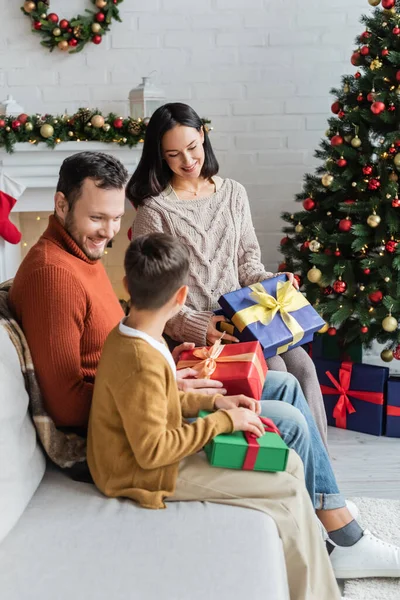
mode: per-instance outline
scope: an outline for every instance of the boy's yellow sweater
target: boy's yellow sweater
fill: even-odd
[[[105,495],[113,497],[121,496],[131,498],[147,508],[165,508],[163,499],[174,494],[180,460],[199,451],[213,436],[233,431],[233,423],[227,412],[221,410],[190,424],[184,423],[182,417],[195,417],[200,409],[213,410],[216,397],[178,391],[175,376],[165,357],[145,340],[125,335],[116,327],[109,335],[104,346],[97,372],[89,422],[87,457],[89,467],[96,485]]]

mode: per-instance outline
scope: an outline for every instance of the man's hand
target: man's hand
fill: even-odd
[[[233,409],[237,407],[242,407],[252,411],[253,412],[258,415],[261,413],[261,403],[252,398],[248,397],[244,395],[233,395],[235,396],[218,397],[213,405],[217,409],[223,409],[228,410]]]
[[[188,392],[194,392],[200,394],[212,395],[219,394],[225,395],[227,392],[220,381],[209,379],[193,379],[198,374],[196,370],[191,368],[177,370],[177,383],[179,391]]]
[[[230,416],[233,422],[234,426],[234,431],[245,431],[253,434],[257,437],[261,437],[265,432],[264,426],[258,416],[253,411],[246,408],[241,407],[237,407],[226,411]]]
[[[216,329],[216,323],[223,321],[228,321],[224,316],[213,316],[210,321],[208,326],[206,338],[207,338],[207,342],[211,345],[215,343],[219,339],[221,338],[221,332]],[[239,342],[237,338],[225,332],[224,337],[224,341]]]

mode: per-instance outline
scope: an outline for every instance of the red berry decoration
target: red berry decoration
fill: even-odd
[[[363,168],[363,174],[366,175],[371,175],[373,170],[372,166],[368,165]]]
[[[21,122],[17,119],[15,120],[13,120],[11,124],[12,129],[15,130],[19,129],[21,125]]]
[[[346,167],[347,163],[346,159],[342,158],[341,158],[337,160],[336,164],[341,168],[342,168]]]
[[[371,112],[372,110],[373,114],[378,115],[384,111],[385,109],[386,108],[384,103],[380,101],[375,101],[371,106]]]
[[[390,253],[394,253],[398,244],[399,243],[393,240],[389,240],[385,245],[385,247],[386,251]]]
[[[339,101],[335,101],[331,106],[331,110],[334,114],[338,114],[341,109],[341,105]]]
[[[344,203],[348,205],[352,205],[355,204],[356,201],[352,199],[349,199],[344,202]]]
[[[301,245],[300,250],[301,252],[305,252],[309,250],[309,247],[310,243],[311,242],[307,241],[305,242]]]
[[[400,345],[398,346],[397,346],[395,350],[393,352],[393,356],[396,360],[400,360]]]
[[[280,263],[278,267],[278,271],[283,272],[287,270],[287,264],[283,262],[284,263]]]
[[[54,13],[50,13],[47,17],[47,20],[53,23],[57,23],[59,19],[58,15]]]
[[[342,119],[344,118],[346,113],[342,110],[340,112],[339,110],[338,116],[341,120]]]
[[[391,154],[397,153],[396,152],[396,148],[394,147],[390,147],[389,152]]]
[[[328,287],[323,288],[323,292],[324,296],[327,296],[331,295],[334,291],[332,287],[330,286],[326,286]]]
[[[394,198],[392,201],[392,207],[395,208],[399,208],[400,206],[400,199],[398,198]]]
[[[400,28],[397,26],[395,26],[392,31],[393,34],[395,35],[399,35],[400,33]]]
[[[337,257],[341,256],[341,252],[338,248],[334,253],[335,256]]]
[[[382,292],[378,290],[378,291],[371,292],[368,296],[369,299],[372,303],[377,304],[381,302],[383,298],[383,296]]]
[[[369,329],[367,326],[362,326],[360,330],[362,334],[364,334],[368,333]]]
[[[280,244],[282,246],[286,245],[289,241],[289,237],[286,236],[281,239]]]
[[[367,96],[367,100],[372,103],[373,101],[374,103],[375,97],[375,92],[370,92]]]
[[[297,282],[299,287],[301,287],[302,283],[302,279],[300,275],[296,274],[294,274],[294,278]]]
[[[69,46],[74,47],[76,47],[78,43],[78,40],[75,38],[71,38],[68,42]]]
[[[362,102],[364,99],[363,95],[361,92],[357,97],[357,101],[360,102]]]
[[[329,336],[334,336],[338,333],[337,332],[336,328],[332,327],[329,327],[328,331],[327,332]]]
[[[39,21],[35,21],[33,24],[34,29],[37,30],[41,30],[42,27],[42,23]]]
[[[69,25],[69,21],[65,19],[62,19],[59,24],[60,28],[63,30],[64,30],[68,29]]]
[[[389,10],[395,6],[395,0],[382,0],[382,7],[385,9]]]
[[[339,226],[338,224],[339,231],[344,232],[349,232],[352,226],[352,222],[351,219],[347,218],[339,221]]]
[[[342,137],[340,135],[336,135],[331,138],[331,145],[333,146],[337,146],[342,145],[344,141]]]
[[[368,189],[371,190],[375,190],[379,189],[381,185],[379,180],[375,179],[371,179],[368,184]]]
[[[371,33],[367,30],[363,32],[360,36],[361,39],[363,40],[367,39],[371,37]]]
[[[369,268],[365,268],[363,271],[365,275],[370,275],[371,270]]]
[[[359,79],[361,77],[361,73],[360,72],[356,72],[354,76],[356,78],[354,79]]]
[[[100,23],[104,22],[105,20],[105,14],[101,12],[100,12],[95,15],[95,17],[96,21]]]
[[[6,123],[4,119],[0,119],[0,128],[4,128]]]
[[[327,247],[324,251],[324,254],[329,256],[332,255],[332,251],[328,248]]]
[[[334,282],[333,287],[334,291],[339,294],[343,294],[347,289],[347,283],[340,279]]]
[[[381,53],[382,56],[384,57],[388,56],[389,52],[390,51],[386,48],[384,48]]]
[[[113,125],[116,129],[121,129],[123,126],[123,119],[120,117],[119,117],[114,120]]]
[[[98,34],[97,34],[92,37],[92,42],[97,45],[101,43],[102,41],[102,36]]]
[[[357,66],[360,64],[361,54],[358,52],[354,52],[351,58],[351,63],[353,66]]]
[[[394,104],[392,103],[391,103],[388,108],[389,111],[392,112],[396,110],[396,108]]]
[[[360,50],[360,54],[363,56],[367,56],[369,53],[369,47],[365,45],[363,46],[362,46]]]
[[[304,209],[308,211],[312,211],[315,207],[316,206],[315,202],[312,198],[308,198],[303,201],[303,205]]]

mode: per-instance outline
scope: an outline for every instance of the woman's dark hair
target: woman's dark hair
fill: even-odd
[[[147,127],[141,159],[127,186],[126,193],[128,198],[137,209],[147,197],[159,195],[167,186],[171,179],[172,172],[167,163],[163,158],[161,144],[164,134],[177,125],[195,128],[199,132],[203,126],[203,122],[196,112],[188,105],[181,103],[168,103],[157,109],[152,116]],[[219,166],[211,145],[206,129],[204,127],[204,147],[205,159],[201,174],[203,178],[210,178],[218,172]]]
[[[82,152],[73,155],[64,160],[60,169],[57,187],[57,192],[62,192],[68,201],[69,210],[71,210],[76,202],[79,198],[84,180],[87,178],[94,180],[97,187],[104,189],[122,189],[128,178],[128,172],[119,160],[111,155],[99,152]]]

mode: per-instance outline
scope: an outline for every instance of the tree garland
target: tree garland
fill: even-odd
[[[91,0],[99,12],[95,12],[86,9],[87,15],[79,15],[69,20],[65,19],[59,20],[58,14],[52,13],[48,15],[50,0],[26,0],[21,8],[25,15],[30,16],[33,31],[39,33],[44,39],[40,43],[52,52],[56,47],[64,52],[75,53],[80,52],[89,41],[97,45],[101,43],[103,35],[108,31],[113,20],[121,22],[117,6],[124,0]]]
[[[150,119],[137,120],[126,118],[110,113],[105,117],[97,109],[81,108],[72,116],[66,114],[57,116],[37,114],[33,115],[21,114],[17,117],[0,115],[0,148],[4,148],[9,153],[13,153],[15,143],[29,143],[33,145],[44,143],[51,149],[62,142],[68,142],[73,141],[77,142],[94,141],[104,143],[113,143],[131,148],[144,141],[147,125]],[[208,125],[211,121],[203,119],[204,125],[209,132]]]

